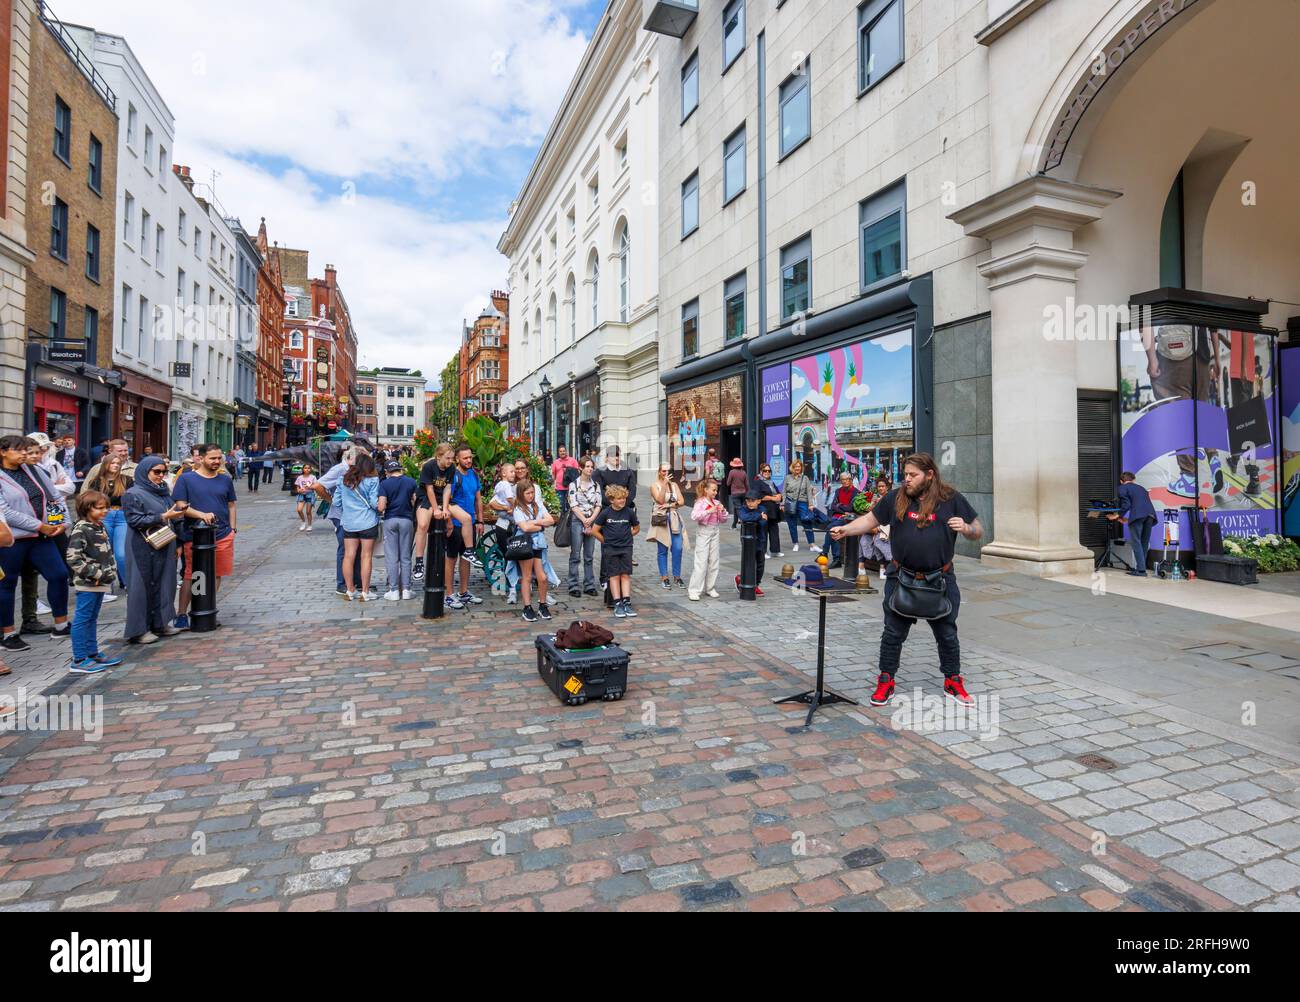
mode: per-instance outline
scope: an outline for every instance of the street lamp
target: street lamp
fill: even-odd
[[[540,382],[540,388],[543,396],[548,396],[552,388],[552,385],[547,377],[544,375]]]

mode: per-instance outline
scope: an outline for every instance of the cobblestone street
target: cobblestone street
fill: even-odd
[[[555,602],[556,624],[591,615],[611,625],[634,657],[626,701],[563,708],[536,675],[532,628],[498,600],[434,623],[420,620],[418,602],[347,604],[332,595],[333,535],[299,533],[280,494],[242,501],[236,575],[220,595],[222,630],[128,651],[128,664],[98,679],[62,675],[57,666],[14,663],[13,686],[51,680],[63,694],[104,698],[102,741],[71,732],[0,735],[0,908],[8,910],[366,909],[1121,910],[1295,909],[1300,906],[1300,806],[1294,761],[1178,720],[1157,702],[967,642],[964,653],[973,693],[998,696],[997,737],[985,741],[969,729],[914,733],[890,725],[891,709],[828,707],[804,730],[804,707],[770,701],[805,688],[815,653],[805,625],[815,625],[814,604],[772,585],[763,600],[687,603],[683,593],[657,591],[652,547],[639,549],[639,620],[614,621],[592,600]],[[871,599],[829,608],[831,684],[859,699],[873,677],[880,605]],[[939,693],[933,643],[922,629],[907,646],[899,693]],[[1107,758],[1104,769],[1077,762],[1088,752]]]

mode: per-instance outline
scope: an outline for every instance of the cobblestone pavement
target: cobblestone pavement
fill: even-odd
[[[628,700],[565,709],[536,677],[533,628],[497,600],[439,623],[419,620],[417,602],[348,604],[332,596],[333,536],[294,533],[287,504],[263,501],[243,510],[236,578],[222,591],[220,632],[179,638],[131,654],[131,664],[97,679],[60,676],[53,687],[68,696],[102,696],[106,721],[99,742],[72,731],[0,734],[0,909],[490,909],[1187,910],[1295,906],[1297,791],[1286,760],[1169,719],[1139,701],[1071,683],[1044,667],[966,648],[979,693],[1000,696],[998,738],[897,730],[881,710],[828,707],[804,730],[804,708],[770,701],[805,687],[812,646],[788,624],[813,621],[808,600],[774,591],[758,603],[686,601],[681,593],[654,592],[653,555],[641,550],[639,620],[613,621],[592,601],[554,603],[558,622],[585,615],[609,621],[634,655]],[[879,607],[870,601],[831,607],[835,685],[860,694],[878,634]],[[937,693],[933,645],[919,634],[908,649],[903,682]],[[1094,749],[1116,762],[1115,770],[1086,769],[1073,758]]]

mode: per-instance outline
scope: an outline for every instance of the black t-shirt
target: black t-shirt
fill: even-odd
[[[417,499],[419,508],[430,508],[427,489],[429,485],[433,487],[438,504],[441,504],[443,491],[447,484],[451,482],[454,475],[454,464],[447,466],[445,469],[439,466],[436,458],[428,460],[422,467],[418,485]]]
[[[894,516],[898,488],[884,496],[872,510],[879,523],[890,526],[890,542],[893,559],[910,570],[924,572],[940,569],[952,561],[958,534],[947,527],[947,521],[956,515],[971,524],[979,517],[964,495],[955,492],[949,500],[940,502],[924,527],[918,525],[917,514],[920,502],[910,501],[905,518],[901,521]]]
[[[628,506],[616,511],[612,506],[607,506],[599,513],[594,521],[594,525],[600,527],[604,538],[603,546],[611,550],[630,551],[633,547],[632,526],[639,526],[639,520],[635,510]]]

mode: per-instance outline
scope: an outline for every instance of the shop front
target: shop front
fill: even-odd
[[[205,427],[205,437],[207,442],[220,445],[227,452],[234,448],[238,411],[236,407],[219,401],[208,400]]]
[[[114,417],[115,431],[114,437],[126,440],[133,458],[156,454],[165,456],[168,450],[169,416],[173,395],[170,386],[128,370],[122,370],[123,386],[118,392]]]
[[[705,456],[712,448],[725,465],[739,457],[752,477],[762,462],[770,463],[777,483],[783,482],[792,460],[798,458],[815,484],[823,487],[848,469],[860,487],[879,474],[899,481],[903,459],[917,449],[932,451],[933,425],[929,399],[932,379],[930,277],[921,276],[761,336],[687,363],[660,377],[665,386],[667,460],[690,489],[703,477]]]
[[[48,348],[41,344],[28,344],[27,375],[28,396],[24,431],[42,432],[53,439],[66,434],[74,435],[78,445],[86,449],[110,437],[114,387],[119,377],[117,373],[86,364],[67,364],[51,359]]]
[[[585,454],[599,448],[601,431],[601,396],[600,377],[598,372],[594,372],[574,383],[574,416],[577,454]]]
[[[258,410],[256,405],[237,399],[236,403],[236,426],[235,443],[246,450],[253,446],[258,444]]]
[[[272,449],[283,448],[285,441],[285,429],[287,422],[287,417],[284,411],[259,403],[256,410],[257,442],[262,449]]]

